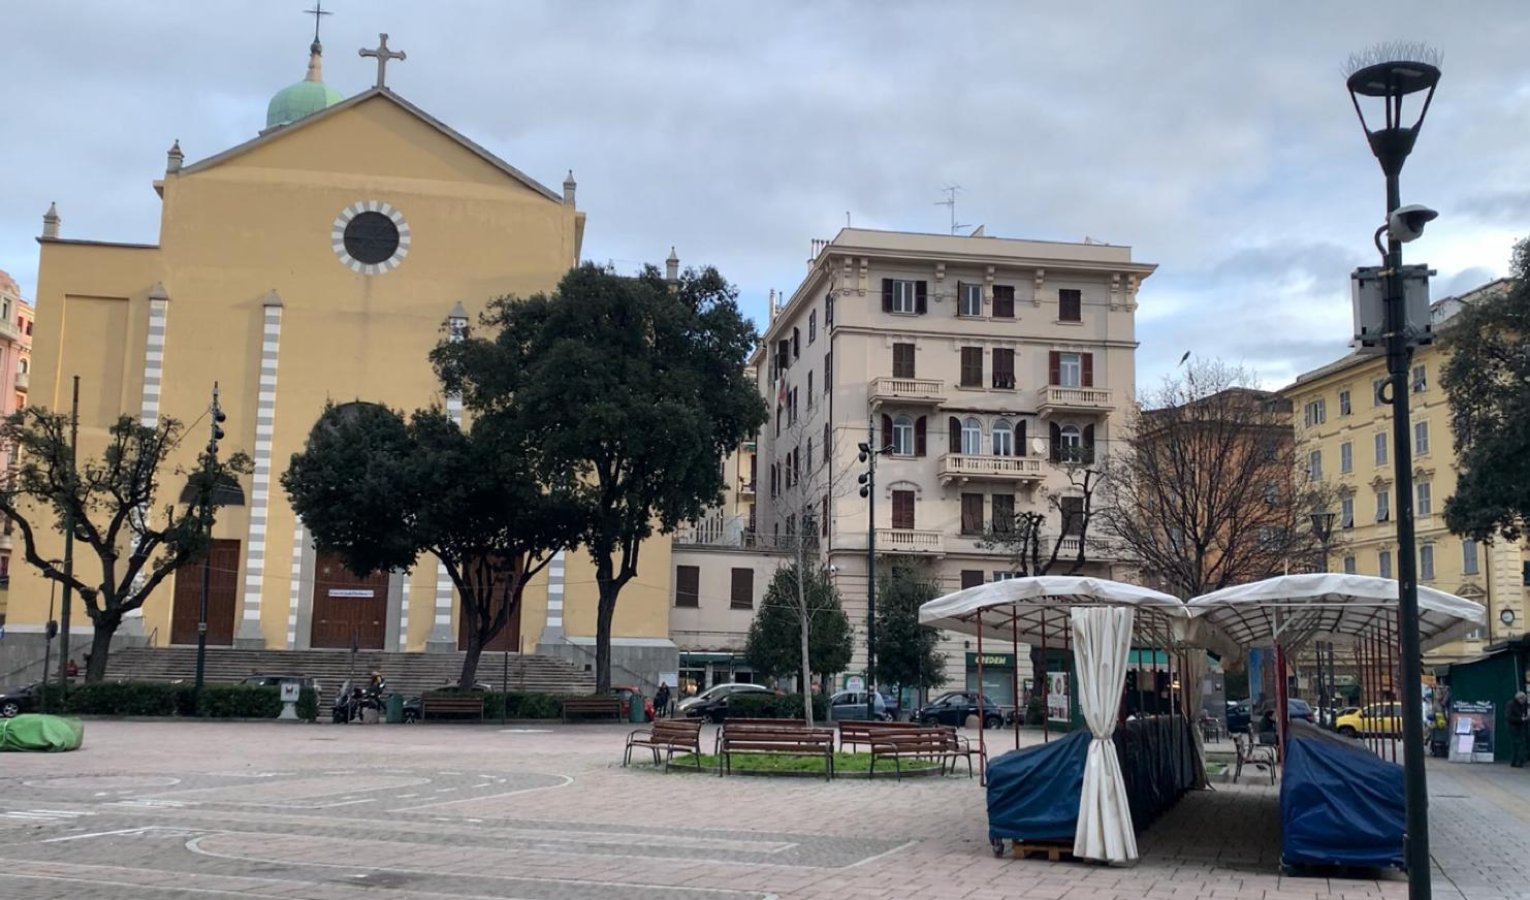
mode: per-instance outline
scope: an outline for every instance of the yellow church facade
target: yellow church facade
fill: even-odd
[[[314,546],[279,485],[281,474],[327,402],[370,401],[405,410],[437,404],[460,417],[460,402],[442,395],[427,358],[452,316],[473,320],[493,297],[549,291],[580,258],[586,216],[576,208],[573,175],[555,193],[382,85],[342,101],[329,89],[277,96],[259,137],[200,161],[187,163],[178,144],[171,149],[163,178],[153,183],[162,205],[158,242],[149,245],[66,237],[56,208],[45,217],[40,253],[31,403],[68,411],[74,377],[79,376],[81,460],[100,453],[108,426],[123,414],[151,423],[168,416],[187,424],[189,433],[164,473],[159,504],[173,502],[203,446],[213,384],[227,415],[223,452],[242,450],[253,456],[256,470],[241,483],[243,502],[222,508],[215,528],[208,622],[209,644],[273,649],[350,648],[417,651],[458,649],[458,616],[450,583],[433,558],[423,557],[412,571],[357,577]],[[592,563],[578,551],[564,554],[528,589],[519,619],[491,649],[552,653],[586,660],[595,630],[596,595]],[[654,673],[673,668],[674,646],[668,639],[670,541],[657,538],[644,547],[641,575],[623,591],[614,624],[616,662]],[[159,588],[123,635],[159,645],[195,643],[201,567],[193,566]],[[41,637],[51,587],[28,566],[16,565],[11,574],[9,632]],[[100,576],[94,554],[76,545],[76,569],[87,583]],[[76,604],[72,630],[76,647],[88,647],[89,620]],[[61,557],[61,539],[48,531],[43,557]],[[315,43],[307,83],[317,84],[321,48]]]

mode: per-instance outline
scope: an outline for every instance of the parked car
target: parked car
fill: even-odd
[[[644,696],[637,686],[613,686],[610,693],[621,699],[621,716],[624,721],[630,721],[631,704],[634,697],[642,699],[646,722],[653,722],[655,718],[655,709],[652,698]]]
[[[717,685],[679,703],[677,710],[679,716],[689,718],[701,718],[714,723],[725,721],[729,696],[742,693],[774,693],[770,688],[760,685],[745,683],[727,683]]]
[[[923,724],[942,724],[960,727],[965,725],[968,718],[978,714],[980,705],[982,709],[981,720],[984,727],[997,728],[1003,724],[1004,716],[1002,708],[972,692],[950,692],[911,713],[911,720]]]
[[[1364,706],[1346,715],[1339,716],[1336,721],[1338,733],[1348,737],[1383,736],[1396,736],[1402,733],[1402,708],[1400,703],[1389,702]]]
[[[882,690],[881,694],[887,713],[889,720],[894,721],[898,720],[902,712],[901,705],[901,701],[897,693],[892,691]]]
[[[0,718],[12,718],[22,713],[35,711],[38,705],[38,689],[42,686],[41,682],[0,690]]]
[[[1254,718],[1251,700],[1246,699],[1237,701],[1228,701],[1226,718],[1229,733],[1247,733]],[[1308,702],[1299,698],[1287,698],[1288,719],[1302,719],[1310,722],[1314,722],[1314,711]],[[1262,707],[1260,712],[1261,718],[1264,711]],[[1272,708],[1274,704],[1267,704]]]
[[[841,691],[831,696],[829,703],[830,718],[836,721],[845,721],[866,720],[868,716],[867,708],[868,692]],[[873,715],[876,720],[886,721],[892,718],[887,708],[885,697],[878,692],[872,692]]]

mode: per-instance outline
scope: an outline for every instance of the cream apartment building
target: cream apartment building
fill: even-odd
[[[1057,458],[1107,452],[1133,401],[1137,290],[1155,266],[1133,261],[1129,247],[848,229],[828,241],[815,241],[806,278],[781,304],[773,300],[771,321],[752,366],[772,416],[754,444],[730,464],[734,473],[752,466],[753,503],[729,496],[735,511],[682,536],[674,550],[676,566],[698,566],[699,605],[719,621],[742,606],[743,588],[732,581],[754,547],[756,603],[771,572],[808,527],[814,530],[858,631],[854,669],[864,665],[869,503],[859,495],[859,443],[881,446],[875,489],[875,541],[879,560],[898,555],[926,559],[943,586],[951,590],[1009,576],[1006,555],[979,547],[983,531],[1026,510],[1050,511],[1047,495],[1066,496],[1069,483]],[[990,695],[1007,700],[1015,660],[1008,648],[984,648]],[[976,650],[958,638],[944,643],[949,688],[962,688]],[[670,629],[686,653],[677,619],[697,618],[678,591]],[[1089,572],[1110,573],[1111,559],[1090,562]],[[1021,678],[1029,678],[1029,659],[1021,648]],[[677,585],[693,577],[677,570]],[[722,544],[733,552],[706,554]]]
[[[1384,357],[1351,355],[1300,376],[1281,394],[1292,402],[1301,463],[1307,477],[1336,485],[1339,497],[1329,570],[1396,577],[1397,562],[1395,486],[1393,482],[1391,407],[1383,402],[1377,392],[1387,373]],[[1449,662],[1474,657],[1490,644],[1525,633],[1527,608],[1525,548],[1503,541],[1485,545],[1450,534],[1442,516],[1445,502],[1455,491],[1456,475],[1448,400],[1439,380],[1447,356],[1437,344],[1416,350],[1409,379],[1415,487],[1415,514],[1419,583],[1481,602],[1488,608],[1488,625],[1464,640],[1440,648],[1428,656],[1431,662]],[[1501,280],[1432,305],[1435,331],[1449,327],[1449,321],[1462,307],[1503,288]]]

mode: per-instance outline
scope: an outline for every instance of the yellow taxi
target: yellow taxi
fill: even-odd
[[[1336,730],[1342,735],[1349,737],[1396,736],[1402,734],[1402,707],[1400,703],[1391,702],[1368,705],[1338,717],[1335,722]]]

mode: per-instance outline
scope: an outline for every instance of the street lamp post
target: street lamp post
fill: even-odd
[[[1329,644],[1325,662],[1324,643],[1320,641],[1315,645],[1320,704],[1323,710],[1333,709],[1334,689],[1332,663],[1332,644]],[[1312,511],[1310,518],[1313,532],[1319,543],[1320,562],[1316,570],[1325,573],[1328,569],[1329,544],[1336,515],[1330,511]],[[1324,717],[1321,713],[1318,718],[1320,726]],[[1331,718],[1328,726],[1332,728]]]
[[[1414,145],[1440,77],[1439,54],[1424,45],[1386,45],[1352,59],[1347,86],[1369,144],[1385,175],[1388,242],[1383,263],[1384,292],[1382,329],[1388,373],[1386,400],[1392,405],[1394,462],[1397,508],[1400,657],[1403,694],[1402,710],[1404,745],[1406,817],[1405,859],[1411,900],[1428,900],[1431,896],[1427,798],[1424,749],[1417,736],[1423,734],[1421,662],[1416,575],[1416,556],[1408,380],[1413,346],[1424,323],[1410,323],[1405,298],[1401,243],[1414,238],[1434,213],[1418,207],[1414,221],[1400,221],[1400,172]],[[1403,125],[1405,98],[1423,95],[1415,123]],[[1366,121],[1361,98],[1370,106],[1380,101],[1382,116],[1374,126]]]
[[[861,497],[868,499],[867,597],[867,650],[866,701],[868,721],[875,719],[876,680],[875,673],[875,547],[876,540],[875,499],[875,475],[877,458],[891,451],[891,446],[877,446],[874,419],[868,419],[868,441],[858,444],[859,461],[868,465],[868,469],[858,477]]]
[[[224,436],[222,425],[226,420],[226,414],[221,410],[218,385],[215,381],[212,392],[210,412],[210,437],[203,459],[204,468],[209,482],[203,486],[202,513],[207,533],[207,543],[202,562],[196,663],[195,670],[195,691],[199,697],[204,685],[210,586],[210,560],[212,548],[212,510],[214,506],[214,494],[219,484],[213,480],[216,472],[219,442]]]

